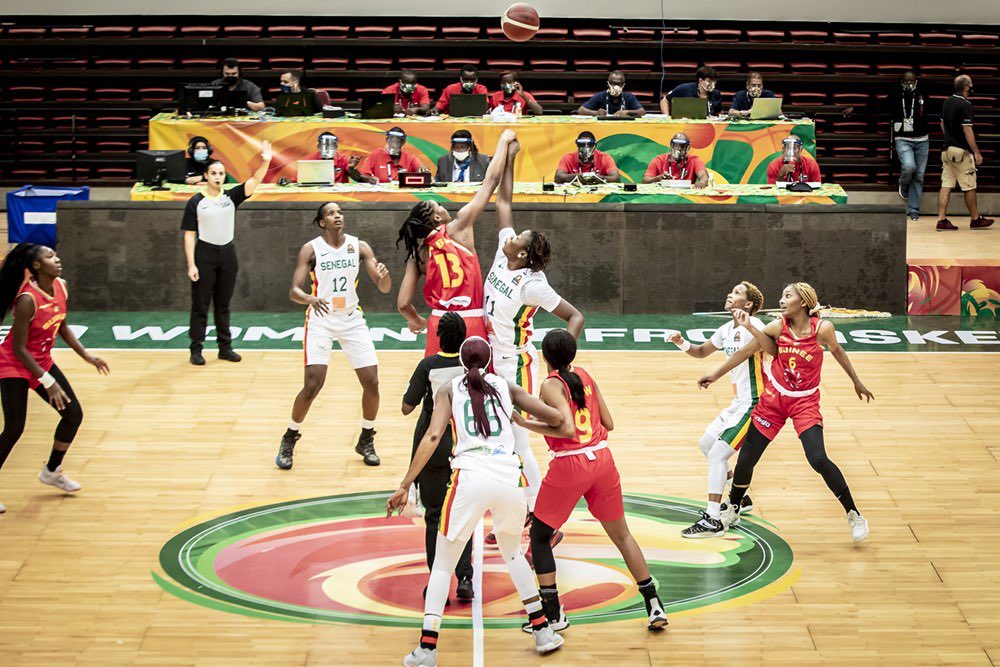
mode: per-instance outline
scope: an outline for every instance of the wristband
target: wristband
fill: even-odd
[[[47,389],[53,386],[56,382],[55,378],[48,372],[44,372],[38,379],[40,383],[43,388]]]
[[[684,352],[686,352],[692,347],[691,343],[687,340],[682,340],[682,343],[678,345],[679,349]]]

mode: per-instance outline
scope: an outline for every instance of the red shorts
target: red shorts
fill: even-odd
[[[549,526],[556,529],[562,526],[571,514],[580,498],[585,498],[590,512],[598,521],[605,522],[615,521],[624,515],[620,477],[610,450],[606,448],[593,453],[595,459],[590,461],[585,454],[553,458],[538,493],[534,513],[537,518]]]
[[[824,425],[820,410],[820,394],[819,389],[806,397],[787,397],[768,385],[752,413],[752,419],[756,429],[771,441],[775,438],[787,420],[791,419],[798,435],[815,425]]]
[[[441,316],[431,314],[427,319],[427,326],[425,348],[425,357],[438,353],[440,350],[439,339],[437,335],[437,326]],[[458,312],[462,316],[467,328],[466,337],[479,336],[485,339],[487,335],[485,321],[482,315],[468,315]]]

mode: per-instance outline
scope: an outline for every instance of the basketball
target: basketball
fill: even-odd
[[[528,4],[518,3],[509,7],[501,18],[501,26],[506,36],[513,41],[522,42],[530,40],[536,33],[540,23],[539,16],[535,8]]]

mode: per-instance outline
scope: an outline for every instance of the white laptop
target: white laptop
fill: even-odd
[[[299,160],[297,163],[297,175],[296,182],[303,185],[316,184],[330,185],[334,180],[334,171],[335,165],[333,160]]]

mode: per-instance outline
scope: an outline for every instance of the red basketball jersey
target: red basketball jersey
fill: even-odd
[[[17,297],[26,294],[31,297],[35,305],[35,312],[29,324],[26,349],[46,373],[53,364],[51,350],[62,323],[66,319],[67,292],[64,280],[58,277],[53,284],[53,296],[48,295],[32,280],[26,280]],[[0,378],[26,378],[32,387],[37,386],[38,380],[15,356],[13,348],[13,337],[9,334],[0,346]]]
[[[424,239],[428,249],[426,277],[423,291],[426,303],[430,308],[447,311],[461,311],[473,309],[481,309],[483,305],[483,280],[477,254],[452,240],[447,234],[446,226],[442,225]]]
[[[574,416],[576,435],[572,438],[558,438],[545,436],[546,443],[552,451],[566,451],[596,445],[608,439],[608,431],[602,424],[598,397],[593,380],[586,371],[579,367],[573,367],[572,372],[576,373],[582,381],[585,395],[585,406],[576,406]],[[560,380],[569,396],[569,387],[556,371],[552,371],[547,378],[556,378]]]
[[[817,317],[810,318],[810,333],[800,339],[791,332],[787,320],[782,317],[782,329],[777,341],[778,354],[773,360],[771,366],[771,378],[784,389],[791,392],[809,391],[819,386],[824,353],[817,337],[821,319]]]

